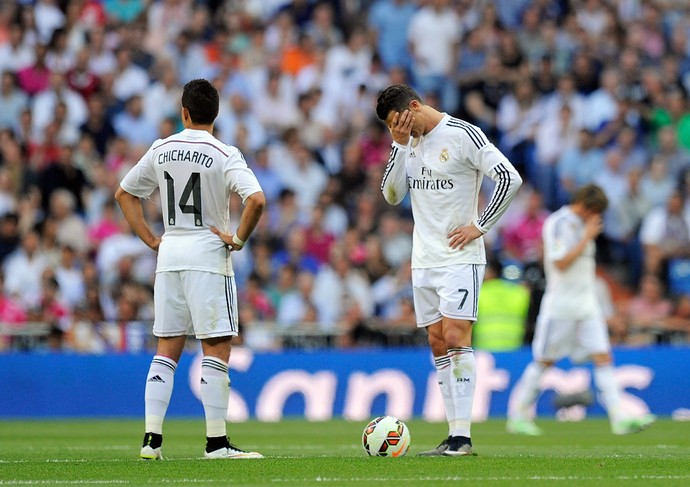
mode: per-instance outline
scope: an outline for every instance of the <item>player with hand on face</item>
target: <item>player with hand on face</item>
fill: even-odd
[[[142,241],[158,253],[154,295],[155,316],[153,331],[158,338],[157,352],[152,361],[147,377],[145,393],[145,435],[140,457],[146,459],[161,459],[162,427],[173,388],[174,374],[186,342],[189,328],[200,341],[203,354],[201,369],[201,397],[206,419],[206,458],[262,458],[260,453],[243,451],[230,443],[226,434],[226,419],[229,395],[228,365],[232,337],[238,335],[238,314],[237,293],[230,254],[242,249],[258,222],[265,206],[264,194],[256,178],[238,149],[222,143],[212,135],[214,122],[219,110],[219,93],[208,80],[196,79],[187,83],[183,89],[181,114],[184,130],[165,139],[156,141],[124,178],[115,196],[129,224]],[[165,231],[162,237],[155,236],[145,221],[140,198],[148,198],[158,187],[161,196]],[[231,192],[237,193],[245,204],[235,234],[229,233],[229,200]]]
[[[532,420],[531,414],[540,390],[539,383],[546,370],[563,358],[568,357],[573,361],[591,360],[594,365],[594,380],[611,423],[612,432],[619,435],[637,432],[650,426],[656,420],[652,414],[636,418],[627,417],[621,407],[620,388],[615,378],[607,325],[597,300],[596,283],[595,238],[603,231],[602,216],[608,205],[608,199],[600,187],[589,184],[575,191],[570,203],[547,217],[543,227],[544,268],[546,277],[546,290],[541,302],[532,347],[534,359],[526,368],[517,386],[515,405],[509,410],[507,428],[510,433],[535,436],[543,433]]]
[[[414,224],[412,262],[413,296],[417,325],[426,328],[449,425],[449,435],[438,447],[420,454],[424,456],[463,456],[471,454],[471,415],[476,379],[476,369],[471,340],[473,324],[476,320],[479,291],[483,278],[486,259],[482,235],[491,229],[505,212],[522,182],[514,167],[477,127],[426,105],[414,90],[405,85],[391,85],[378,96],[376,114],[389,127],[393,140],[390,156],[383,178],[381,189],[387,202],[396,206],[410,192]],[[478,216],[478,200],[484,174],[496,182],[490,201],[482,213]]]

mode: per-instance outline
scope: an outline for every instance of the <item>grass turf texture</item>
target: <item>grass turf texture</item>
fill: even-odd
[[[243,448],[261,451],[267,458],[259,460],[202,460],[204,428],[202,419],[165,421],[164,462],[138,460],[143,421],[112,420],[20,421],[0,421],[0,485],[295,485],[369,485],[385,481],[390,485],[423,483],[427,485],[448,485],[449,481],[470,481],[474,485],[524,485],[529,481],[542,485],[690,485],[690,424],[660,420],[647,431],[629,436],[611,436],[606,419],[591,419],[577,424],[539,420],[546,433],[543,437],[522,437],[505,434],[503,421],[495,420],[473,426],[475,456],[462,458],[435,457],[431,458],[415,457],[416,453],[436,445],[446,433],[445,424],[407,421],[412,437],[412,446],[407,456],[398,459],[367,457],[361,446],[361,433],[366,423],[339,421],[312,423],[296,420],[273,423],[249,422],[229,425],[231,440]]]

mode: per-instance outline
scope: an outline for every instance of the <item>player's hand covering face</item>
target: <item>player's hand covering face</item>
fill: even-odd
[[[413,129],[415,121],[415,118],[413,112],[409,110],[405,110],[403,113],[391,111],[386,122],[392,137],[394,141],[402,145],[407,145]]]

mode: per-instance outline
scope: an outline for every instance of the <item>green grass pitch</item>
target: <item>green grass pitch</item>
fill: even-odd
[[[253,485],[304,486],[372,485],[377,482],[392,485],[447,485],[467,480],[469,485],[575,485],[661,485],[690,486],[690,423],[660,420],[645,432],[625,437],[611,436],[605,419],[590,419],[575,424],[540,420],[547,435],[537,438],[512,436],[504,433],[504,421],[494,420],[473,425],[474,456],[462,458],[419,458],[415,453],[436,445],[446,433],[445,424],[408,421],[413,444],[407,456],[398,459],[367,457],[361,446],[361,434],[366,422],[335,421],[311,423],[299,420],[288,420],[277,423],[247,422],[227,425],[231,439],[241,447],[262,452],[267,458],[259,460],[204,460],[199,458],[203,451],[204,429],[203,419],[165,421],[164,461],[141,461],[137,457],[142,437],[142,421],[116,420],[0,421],[0,485],[162,485],[166,486],[213,485],[247,486]]]

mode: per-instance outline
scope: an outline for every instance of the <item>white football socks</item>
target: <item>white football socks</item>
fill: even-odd
[[[218,358],[207,356],[202,359],[201,372],[201,398],[205,413],[206,421],[207,437],[215,437],[226,436],[226,419],[228,406],[230,381],[228,375],[228,364]]]
[[[451,436],[461,436],[470,438],[472,408],[476,381],[476,365],[472,347],[460,347],[447,350],[450,361],[450,388],[455,411]]]
[[[449,427],[449,435],[452,435],[453,431],[453,426],[455,414],[454,404],[450,386],[450,359],[447,354],[439,357],[434,357],[434,362],[437,374],[437,378]]]
[[[178,363],[166,357],[157,355],[153,357],[147,377],[145,392],[145,431],[148,433],[162,434],[162,427],[172,392],[174,383],[174,374]]]
[[[533,415],[531,410],[540,392],[540,381],[543,374],[546,369],[541,363],[532,361],[526,368],[521,377],[517,386],[515,409],[512,415],[512,419],[526,420],[531,419]]]
[[[594,378],[595,384],[598,390],[603,404],[607,412],[611,423],[615,423],[625,418],[621,405],[620,389],[614,373],[614,369],[612,365],[594,366]]]

